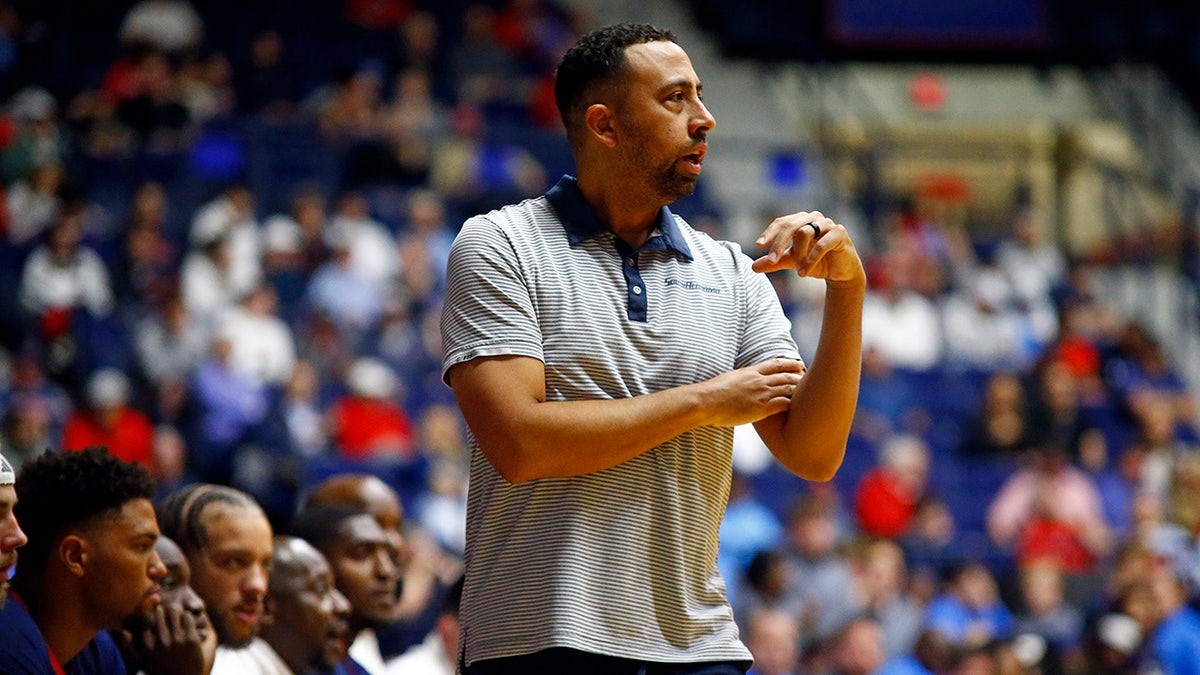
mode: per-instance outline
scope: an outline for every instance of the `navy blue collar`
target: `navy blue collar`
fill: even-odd
[[[596,216],[590,204],[586,201],[573,176],[564,175],[545,195],[559,217],[567,234],[570,245],[575,245],[610,231]],[[639,250],[671,250],[691,261],[693,256],[670,210],[664,206],[659,211],[656,230],[661,234],[648,239]]]

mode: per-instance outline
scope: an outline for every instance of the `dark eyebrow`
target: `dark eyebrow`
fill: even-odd
[[[698,94],[703,91],[703,84],[697,83],[693,84],[693,81],[683,78],[677,78],[679,79],[672,80],[660,88],[660,94],[664,94],[673,89],[680,88],[691,89],[694,87]]]

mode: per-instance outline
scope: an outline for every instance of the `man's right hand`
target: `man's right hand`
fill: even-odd
[[[697,385],[701,389],[702,405],[712,416],[710,424],[716,426],[735,426],[755,422],[775,414],[788,410],[792,396],[804,375],[806,366],[800,361],[783,358],[776,358],[762,363],[724,373]]]

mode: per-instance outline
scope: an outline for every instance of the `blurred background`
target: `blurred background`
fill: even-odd
[[[21,0],[0,3],[0,440],[17,465],[47,448],[75,449],[99,442],[152,470],[165,491],[196,479],[232,484],[255,494],[278,525],[286,522],[307,486],[337,472],[368,469],[399,489],[412,527],[449,559],[462,555],[466,485],[465,428],[441,379],[438,322],[447,249],[464,218],[541,192],[572,165],[552,97],[553,66],[582,32],[614,21],[648,21],[674,30],[692,59],[718,123],[700,190],[671,208],[711,235],[740,242],[752,256],[756,234],[776,215],[817,208],[851,228],[869,269],[862,396],[844,467],[831,484],[806,484],[777,466],[751,432],[739,434],[720,564],[747,640],[781,638],[810,672],[869,672],[892,656],[928,659],[930,633],[950,641],[959,660],[1010,658],[1027,672],[1105,672],[1147,660],[1153,638],[1188,601],[1200,569],[1200,459],[1195,388],[1200,379],[1198,211],[1200,207],[1200,5],[1161,1],[1134,3],[1069,0],[813,0],[808,2],[573,0],[151,0],[89,3]],[[824,287],[781,274],[773,279],[806,359],[814,352]]]

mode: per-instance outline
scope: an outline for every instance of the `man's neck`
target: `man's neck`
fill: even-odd
[[[663,205],[645,195],[646,190],[623,184],[620,180],[606,180],[601,172],[586,172],[581,169],[577,178],[578,187],[599,221],[633,248],[638,248],[648,240],[658,222],[658,216]]]

